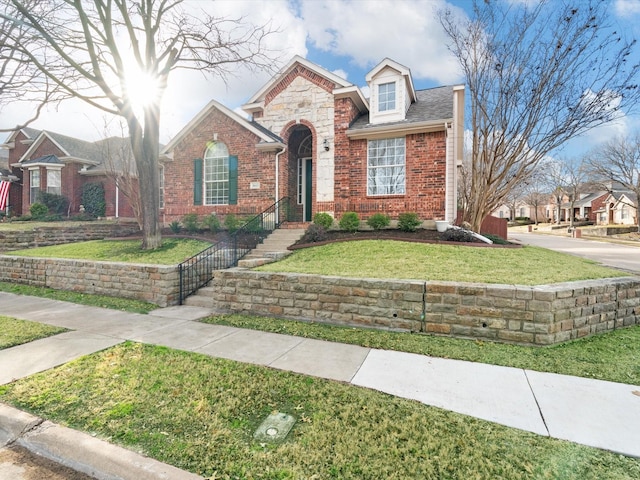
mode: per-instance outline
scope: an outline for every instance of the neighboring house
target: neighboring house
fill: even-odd
[[[597,223],[604,225],[611,224],[634,225],[638,225],[638,209],[637,211],[638,200],[637,196],[633,193],[629,191],[615,191],[607,194],[603,205],[597,212]]]
[[[524,203],[517,203],[515,206],[515,211],[512,211],[512,207],[508,205],[502,205],[492,212],[491,215],[498,218],[504,218],[512,221],[515,218],[528,218],[532,221],[538,220],[538,222],[546,222],[549,217],[547,205],[537,207],[537,218],[536,215],[536,208],[533,207]]]
[[[248,215],[258,213],[287,196],[299,220],[311,221],[315,213],[326,212],[338,218],[347,211],[355,211],[363,219],[378,211],[395,217],[404,212],[415,212],[423,219],[456,219],[456,169],[462,158],[464,86],[451,86],[416,91],[409,69],[389,59],[384,60],[366,75],[366,81],[372,96],[368,100],[356,85],[300,57],[296,57],[242,106],[249,119],[213,100],[177,134],[161,152],[160,162],[163,166],[164,204],[161,212],[165,224],[180,219],[187,213]]]
[[[123,165],[132,164],[128,160],[130,151],[128,139],[112,138],[96,142],[89,142],[52,132],[30,128],[23,128],[13,132],[2,146],[9,151],[9,164],[13,175],[19,179],[10,191],[10,204],[14,213],[28,215],[31,204],[36,202],[40,191],[61,195],[69,199],[69,214],[76,214],[80,212],[83,185],[92,182],[102,182],[105,192],[106,216],[133,218],[134,214],[131,204],[121,193],[111,172],[122,171]]]
[[[580,194],[580,198],[573,203],[573,207],[566,196],[561,206],[561,220],[568,221],[573,217],[574,220],[587,221],[597,223],[598,217],[597,212],[602,208],[609,193],[606,191],[595,191],[597,192],[584,193]]]

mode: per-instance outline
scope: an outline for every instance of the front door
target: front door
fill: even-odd
[[[312,158],[298,158],[298,203],[302,205],[303,209],[303,220],[309,223],[312,219]]]

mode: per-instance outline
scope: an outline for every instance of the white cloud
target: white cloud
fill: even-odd
[[[447,39],[437,19],[437,10],[450,6],[443,0],[372,0],[365,2],[361,1],[333,0],[324,1],[304,0],[301,4],[301,14],[309,33],[309,38],[318,49],[332,53],[349,57],[360,67],[372,67],[386,56],[410,68],[414,77],[434,80],[439,83],[453,83],[461,80],[458,63],[449,52],[447,48]]]
[[[616,0],[614,3],[614,9],[616,14],[620,17],[626,18],[634,16],[640,14],[640,0]]]
[[[332,73],[346,80],[348,79],[348,74],[345,70],[341,69],[335,69],[337,70],[333,70]]]

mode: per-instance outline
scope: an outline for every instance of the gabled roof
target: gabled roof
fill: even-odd
[[[589,193],[582,198],[574,202],[574,207],[591,206],[592,202],[597,199],[607,194],[607,191],[598,191]]]
[[[390,68],[396,71],[404,77],[407,90],[409,93],[410,99],[412,102],[416,100],[416,92],[414,87],[410,69],[389,58],[385,58],[366,75],[365,79],[369,84],[377,74],[386,68]]]
[[[98,144],[93,143],[53,132],[42,130],[39,133],[30,146],[18,162],[22,164],[30,157],[45,140],[49,140],[61,151],[60,159],[74,160],[80,163],[93,164],[99,164],[102,160],[104,153]]]
[[[404,120],[380,124],[370,124],[368,113],[362,115],[355,120],[348,129],[347,134],[352,138],[378,131],[386,131],[401,128],[408,132],[412,127],[417,128],[432,126],[443,131],[445,122],[452,122],[454,115],[454,99],[453,94],[454,86],[444,86],[429,89],[416,91],[416,101],[411,104]]]
[[[255,122],[244,118],[240,115],[215,100],[211,100],[160,152],[161,155],[169,155],[172,151],[188,133],[200,123],[214,108],[221,113],[253,133],[261,139],[258,145],[271,146],[275,148],[279,148],[284,146],[282,139],[264,127]]]
[[[354,84],[309,61],[300,56],[296,55],[292,59],[288,64],[284,67],[266,84],[248,100],[243,108],[263,101],[267,93],[273,88],[298,65],[300,65],[335,84],[337,88],[351,87]]]

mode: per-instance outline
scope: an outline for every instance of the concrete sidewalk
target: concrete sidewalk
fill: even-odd
[[[185,306],[159,309],[146,316],[34,297],[21,296],[0,292],[0,314],[68,328],[74,331],[0,351],[0,384],[60,365],[74,358],[129,340],[154,344],[346,382],[523,430],[617,452],[640,458],[640,387],[603,381],[389,351],[385,351],[284,335],[200,323],[193,321],[212,313],[207,309]],[[0,447],[3,443],[2,432],[11,431],[17,444],[30,444],[10,424],[13,409],[0,409]],[[145,476],[135,471],[129,478],[169,478],[161,476]],[[60,460],[65,458],[65,453],[49,454]],[[39,444],[39,449],[46,454],[46,447]],[[71,467],[85,464],[79,460]]]

